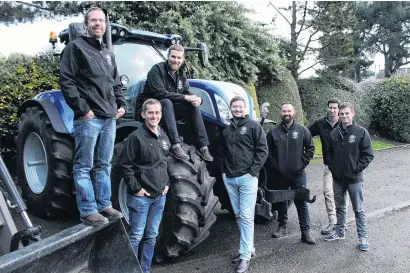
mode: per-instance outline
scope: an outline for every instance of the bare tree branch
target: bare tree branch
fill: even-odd
[[[17,1],[15,2],[21,4],[25,5],[39,9],[47,11],[52,12],[52,9],[43,7],[41,6],[36,5],[31,3],[21,1]]]
[[[300,26],[299,31],[296,32],[296,37],[300,37],[299,36],[305,23],[307,10],[307,6],[308,2],[306,1],[305,3],[303,15],[302,20],[302,22]]]
[[[297,63],[299,65],[302,60],[303,60],[306,53],[312,40],[312,38],[315,34],[319,32],[319,30],[317,30],[313,32],[309,37],[307,44],[306,44],[304,49],[302,53],[299,58],[299,59]]]
[[[306,68],[299,72],[298,71],[298,75],[302,74],[303,72],[314,67],[316,65],[320,63],[322,63],[322,61],[317,61],[317,62]]]
[[[286,20],[289,25],[291,25],[291,23],[284,15],[277,7],[272,4],[272,2],[269,2],[269,3],[282,17]]]

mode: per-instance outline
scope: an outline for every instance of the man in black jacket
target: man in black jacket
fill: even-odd
[[[339,109],[340,101],[336,99],[329,99],[328,102],[328,114],[324,117],[317,120],[311,125],[308,128],[312,135],[312,137],[316,136],[320,136],[322,147],[323,160],[325,166],[324,170],[323,183],[323,191],[325,202],[325,204],[329,222],[327,226],[321,230],[321,234],[326,235],[330,234],[334,229],[336,222],[336,215],[334,198],[333,191],[333,180],[332,175],[328,167],[329,163],[327,160],[327,155],[328,147],[329,143],[330,133],[333,129],[339,125]]]
[[[341,120],[341,124],[331,132],[329,150],[327,154],[329,165],[334,181],[333,187],[336,207],[337,223],[334,233],[324,238],[327,241],[339,240],[345,239],[346,219],[346,209],[345,202],[346,192],[348,192],[356,219],[356,223],[360,250],[365,251],[369,249],[369,245],[367,239],[367,228],[365,212],[363,202],[363,171],[370,163],[374,157],[370,138],[367,130],[353,122],[353,118],[355,115],[354,107],[349,103],[345,103],[340,106],[339,115]]]
[[[311,135],[308,129],[294,120],[295,110],[293,106],[289,103],[284,103],[281,107],[281,114],[282,122],[270,131],[267,136],[267,142],[269,149],[269,156],[266,164],[270,172],[270,178],[267,184],[272,188],[279,190],[297,189],[299,187],[306,187],[306,179],[305,168],[313,157],[315,149]],[[310,218],[307,203],[308,202],[296,199],[294,200],[297,210],[301,232],[301,241],[310,244],[315,244],[315,241],[310,234]],[[287,235],[287,218],[288,201],[276,203],[278,211],[278,220],[279,224],[277,230],[272,233],[272,237],[279,238]]]
[[[118,162],[118,174],[123,177],[128,189],[127,205],[129,209],[130,224],[129,237],[135,253],[139,259],[143,272],[150,272],[151,263],[154,252],[155,244],[166,200],[166,196],[169,186],[169,178],[167,170],[167,156],[169,153],[170,142],[166,134],[158,125],[161,118],[161,106],[160,102],[154,99],[149,99],[144,102],[142,109],[142,115],[146,122],[127,137]]]
[[[101,41],[106,29],[105,13],[99,8],[92,8],[86,12],[84,23],[87,35],[70,42],[66,47],[62,55],[60,71],[60,82],[61,90],[67,103],[74,113],[75,156],[73,166],[73,174],[76,191],[76,198],[81,220],[87,224],[98,225],[108,223],[108,219],[120,219],[123,215],[111,207],[111,188],[110,175],[116,128],[116,119],[124,115],[126,103],[122,92],[114,56]],[[93,182],[90,177],[91,169],[93,169]]]
[[[249,262],[255,252],[254,245],[254,216],[257,196],[259,172],[266,160],[268,154],[265,134],[260,124],[255,121],[250,120],[245,113],[245,99],[239,96],[235,96],[230,103],[230,109],[233,116],[231,120],[231,124],[223,130],[219,155],[221,158],[221,168],[224,182],[235,214],[240,232],[240,244],[239,255],[234,258],[232,262],[238,262],[237,273],[245,273],[249,266]]]
[[[176,124],[176,118],[183,118],[188,117],[194,130],[195,136],[198,142],[197,146],[200,156],[206,161],[214,161],[208,149],[209,141],[199,107],[202,102],[201,98],[189,92],[189,84],[185,72],[180,68],[184,60],[184,50],[183,46],[177,44],[171,46],[168,51],[168,61],[154,65],[149,72],[147,76],[147,80],[144,91],[145,94],[160,101],[163,109],[163,114],[168,131],[169,136],[172,144],[170,151],[178,158],[184,160],[190,159],[181,147],[179,136]]]

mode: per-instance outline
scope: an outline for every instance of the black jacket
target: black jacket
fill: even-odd
[[[97,117],[114,117],[117,113],[117,109],[121,107],[125,107],[126,103],[123,94],[115,61],[114,54],[96,39],[83,36],[69,43],[65,48],[62,55],[60,70],[60,87],[67,103],[74,112],[74,118],[77,119],[85,115],[91,110],[94,112]]]
[[[239,121],[237,125],[231,119],[231,125],[228,126],[223,130],[219,154],[221,158],[221,167],[222,173],[225,173],[227,177],[237,177],[249,173],[250,175],[258,177],[260,169],[262,168],[266,160],[268,153],[265,134],[260,124],[251,120],[247,116]]]
[[[342,123],[330,133],[330,142],[328,154],[329,169],[331,170],[333,178],[334,179],[340,182],[354,183],[363,181],[363,176],[362,172],[370,163],[374,157],[370,137],[366,129],[360,126],[355,124],[348,126],[346,130],[343,130]]]
[[[330,134],[333,129],[339,125],[340,121],[338,121],[332,128],[331,124],[326,115],[326,117],[317,120],[311,125],[308,128],[311,133],[312,137],[317,136],[318,136],[319,134],[322,145],[322,150],[323,160],[325,165],[329,165],[329,163],[327,160],[328,156],[327,154],[330,137]]]
[[[191,94],[188,90],[189,90],[189,84],[185,72],[181,69],[177,71],[174,79],[169,72],[167,62],[162,62],[153,66],[149,72],[147,76],[147,80],[143,92],[146,96],[154,98],[158,100],[169,99],[174,102],[184,102],[185,100],[184,96]]]
[[[170,142],[164,131],[161,128],[159,137],[150,130],[144,123],[144,124],[131,133],[126,140],[118,162],[118,175],[124,178],[124,181],[128,187],[128,191],[132,194],[139,192],[143,188],[153,197],[159,196],[166,185],[169,185],[169,178],[167,170],[167,157],[169,153]]]
[[[311,135],[308,129],[294,120],[293,123],[289,129],[282,123],[280,123],[267,134],[267,141],[269,149],[269,156],[267,162],[267,167],[272,169],[271,171],[283,177],[290,179],[300,177],[303,173],[305,168],[313,157],[314,155],[315,149]]]

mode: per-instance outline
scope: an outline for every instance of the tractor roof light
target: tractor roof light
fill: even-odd
[[[52,45],[54,50],[55,47],[56,42],[57,44],[57,33],[55,32],[50,32],[49,37],[49,41]]]

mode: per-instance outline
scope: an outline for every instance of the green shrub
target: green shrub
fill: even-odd
[[[376,91],[374,92],[371,107],[373,108],[372,119],[372,126],[383,136],[389,137],[402,142],[410,142],[410,83],[410,76],[396,76],[384,81]]]
[[[274,80],[269,84],[265,84],[257,87],[257,92],[258,100],[260,104],[266,102],[270,103],[269,112],[267,118],[276,121],[280,121],[280,108],[283,102],[289,102],[293,104],[296,110],[296,118],[299,122],[304,123],[304,113],[302,107],[301,101],[299,96],[299,92],[297,84],[289,70],[284,69],[278,72],[279,74],[279,79]]]
[[[306,118],[309,124],[313,123],[317,119],[327,114],[327,101],[331,98],[337,98],[342,101],[350,102],[358,106],[359,99],[358,96],[358,88],[355,83],[348,79],[333,75],[328,75],[324,75],[319,77],[314,77],[298,80],[298,85],[302,103],[306,116]]]
[[[358,99],[359,97],[358,112],[359,112],[357,117],[355,117],[355,121],[362,126],[370,130],[374,130],[371,128],[373,112],[373,104],[374,96],[380,87],[384,80],[376,79],[368,79],[363,81],[358,84],[359,90]]]
[[[57,79],[53,74],[53,70],[57,67],[50,54],[43,54],[33,57],[21,54],[12,54],[7,59],[3,58],[0,61],[0,114],[2,118],[0,120],[0,151],[3,155],[7,154],[14,155],[15,147],[14,139],[17,134],[17,129],[18,119],[17,115],[18,109],[23,102],[28,99],[33,97],[37,94],[42,91],[58,88],[58,83]]]

